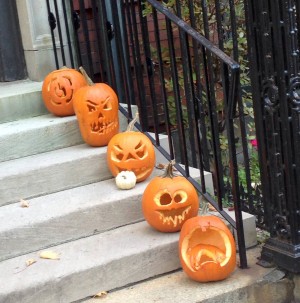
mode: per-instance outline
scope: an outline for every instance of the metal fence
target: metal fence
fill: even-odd
[[[233,1],[229,0],[222,7],[217,0],[213,12],[208,11],[213,8],[205,5],[206,1],[202,1],[201,14],[197,16],[193,1],[185,1],[185,6],[180,6],[184,1],[177,1],[173,8],[156,0],[138,1],[129,0],[119,1],[92,1],[74,0],[70,2],[54,0],[48,4],[50,25],[52,30],[55,56],[58,67],[65,65],[76,67],[82,64],[94,80],[108,83],[117,91],[120,103],[120,111],[132,120],[132,106],[137,106],[140,114],[140,130],[146,133],[167,160],[176,159],[176,169],[188,178],[205,199],[236,229],[241,267],[247,268],[245,243],[241,212],[243,208],[254,209],[249,162],[247,134],[244,109],[243,94],[248,89],[240,86],[241,80],[238,47],[236,43],[238,37],[236,8]],[[205,171],[211,172],[213,177],[213,191],[209,193],[205,179]],[[193,179],[190,175],[190,166],[199,169],[200,183]],[[160,134],[167,134],[168,146],[163,148],[160,141]],[[234,218],[224,209],[228,202],[234,207]],[[245,177],[242,192],[240,187],[241,167]],[[230,43],[232,58],[224,52]],[[203,25],[203,32],[196,31],[199,23]],[[148,132],[155,133],[154,140]],[[215,19],[212,26],[212,15]]]

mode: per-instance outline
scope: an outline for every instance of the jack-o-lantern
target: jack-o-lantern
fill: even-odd
[[[46,76],[43,82],[42,91],[42,96],[45,106],[49,112],[57,116],[67,116],[74,115],[73,102],[73,97],[76,91],[87,84],[86,80],[82,74],[74,69],[70,69],[66,67],[61,68],[61,69],[53,71]]]
[[[179,254],[182,267],[185,273],[193,280],[201,282],[218,281],[226,278],[232,273],[236,266],[236,251],[234,239],[229,229],[221,219],[215,216],[209,215],[197,216],[186,221],[181,229],[179,241]]]
[[[134,125],[138,118],[137,114],[134,119],[130,122],[126,131],[118,134],[113,137],[110,141],[108,145],[107,152],[107,160],[108,166],[113,176],[117,176],[121,171],[131,171],[135,173],[138,182],[142,181],[149,177],[153,170],[155,163],[155,151],[152,143],[150,139],[144,134],[140,132],[132,130]]]
[[[179,231],[186,220],[197,215],[199,207],[199,200],[198,195],[193,185],[185,178],[181,176],[175,176],[173,173],[173,162],[170,162],[167,167],[164,176],[158,176],[152,179],[147,186],[144,192],[142,200],[142,206],[144,217],[149,224],[156,229],[162,232],[175,232]]]
[[[108,85],[104,83],[98,83],[94,84],[81,66],[80,70],[86,78],[88,85],[79,89],[75,94],[73,103],[83,141],[92,146],[103,146],[107,145],[111,138],[118,133],[119,129],[118,104],[118,97],[112,88]]]

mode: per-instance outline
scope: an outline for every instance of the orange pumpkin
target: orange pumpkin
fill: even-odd
[[[234,270],[236,266],[236,248],[234,239],[229,229],[221,219],[215,216],[209,215],[204,216],[197,216],[186,221],[181,229],[179,241],[179,254],[182,267],[185,273],[193,280],[201,282],[218,281],[227,278]]]
[[[132,120],[125,132],[115,135],[110,141],[108,145],[107,152],[107,160],[108,166],[113,176],[117,176],[121,171],[131,171],[135,173],[138,182],[142,181],[149,177],[153,170],[155,163],[155,151],[151,141],[145,134],[138,132],[132,130],[135,123],[139,115],[136,115],[135,119]]]
[[[88,85],[86,81],[82,74],[74,69],[70,69],[66,67],[61,68],[61,69],[53,71],[46,76],[43,82],[42,91],[42,96],[45,106],[49,112],[57,116],[67,116],[74,115],[73,102],[73,98],[76,91],[83,86]]]
[[[94,84],[83,69],[81,66],[80,70],[84,75],[88,83],[88,85],[79,89],[75,94],[73,103],[83,141],[92,146],[106,146],[113,136],[118,133],[119,129],[118,104],[118,97],[112,88],[108,85],[104,83],[98,83]]]
[[[181,176],[174,176],[173,171],[173,163],[170,162],[164,175],[153,178],[145,189],[142,199],[142,206],[144,217],[149,224],[156,229],[162,232],[175,232],[179,231],[186,220],[197,215],[199,206],[199,200],[198,195],[193,185],[185,178]]]

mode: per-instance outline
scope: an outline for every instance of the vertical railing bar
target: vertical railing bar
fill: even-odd
[[[171,70],[172,76],[173,85],[175,101],[176,107],[177,125],[179,133],[179,137],[181,154],[181,159],[183,159],[183,162],[185,166],[185,170],[188,176],[189,176],[189,170],[187,156],[186,140],[183,125],[183,121],[181,101],[180,90],[178,86],[178,79],[177,68],[175,60],[176,56],[174,46],[173,34],[172,29],[171,21],[166,17],[166,24],[168,40],[168,44],[170,55]]]
[[[222,209],[222,200],[224,197],[224,187],[223,172],[223,168],[220,151],[221,151],[220,144],[220,139],[218,130],[217,109],[215,95],[215,91],[213,90],[215,83],[215,79],[212,68],[213,67],[212,56],[210,52],[207,52],[206,57],[207,55],[207,64],[206,68],[207,68],[206,72],[208,72],[208,79],[207,86],[209,89],[207,96],[208,96],[208,106],[210,119],[211,123],[213,152],[214,158],[215,172],[217,176],[216,181],[218,204],[219,208]]]
[[[71,25],[72,23],[74,33],[76,33],[74,36],[75,47],[76,49],[76,54],[78,65],[78,66],[82,66],[82,64],[81,53],[79,43],[78,30],[80,27],[80,23],[77,29],[75,26],[75,16],[76,16],[78,22],[79,18],[78,14],[74,9],[73,1],[70,1],[71,7],[72,16],[72,20]]]
[[[132,73],[130,65],[130,56],[128,51],[129,49],[128,41],[127,36],[127,31],[126,22],[124,16],[125,12],[124,3],[123,1],[120,3],[121,7],[121,11],[124,12],[120,17],[122,22],[123,33],[124,41],[123,39],[124,46],[122,50],[121,49],[123,56],[124,67],[126,76],[128,95],[129,99],[127,105],[135,104],[134,99],[135,101],[133,84],[132,77]],[[130,116],[131,118],[132,116],[132,112],[131,107],[130,105],[128,109]],[[119,46],[122,47],[122,45]]]
[[[89,35],[87,22],[85,9],[84,0],[79,0],[80,14],[82,22],[82,28],[85,41],[87,55],[89,71],[89,75],[93,80],[94,75],[93,64],[92,65],[91,49],[89,39]]]
[[[51,35],[53,47],[54,54],[55,60],[56,68],[59,69],[59,63],[57,53],[55,38],[54,34],[54,30],[55,28],[52,29],[50,22],[50,14],[52,14],[51,12],[49,0],[46,0],[48,13],[48,20],[51,30]]]
[[[140,19],[142,27],[143,45],[146,62],[147,66],[147,75],[150,91],[151,101],[152,111],[154,126],[154,131],[156,143],[158,145],[160,145],[159,132],[158,112],[157,107],[157,100],[155,91],[155,87],[153,79],[154,75],[153,74],[152,57],[150,48],[150,44],[148,31],[147,18],[143,16],[142,8],[143,4],[140,0],[138,7],[139,5],[139,11]],[[147,63],[147,60],[151,61]],[[149,67],[148,64],[152,64]]]
[[[96,5],[95,1],[91,1],[92,7],[93,16],[94,24],[96,31],[97,43],[96,43],[98,51],[100,63],[99,65],[100,70],[101,78],[103,82],[105,81],[104,78],[105,72],[103,68],[104,65],[105,67],[105,63],[103,63],[107,60],[103,60],[103,56],[105,57],[105,55],[103,55],[102,49],[102,47],[104,43],[101,44],[101,40],[102,40],[103,43],[103,39],[101,39],[101,33],[102,33],[102,36],[106,31],[106,27],[103,31],[100,26],[100,15],[97,11],[97,7],[98,9],[100,8]]]
[[[134,44],[136,48],[137,64],[137,68],[138,80],[139,88],[141,91],[141,108],[142,108],[140,117],[143,121],[143,126],[145,130],[149,128],[149,123],[147,115],[146,117],[147,109],[146,90],[144,80],[144,76],[143,69],[145,66],[146,60],[142,63],[142,58],[140,50],[140,40],[138,34],[137,22],[136,15],[135,6],[139,4],[133,0],[131,0],[131,6],[130,4],[131,12],[132,24],[133,32]],[[142,39],[144,39],[143,36]]]
[[[131,107],[133,99],[133,86],[129,87],[132,80],[130,71],[129,70],[128,63],[130,62],[128,54],[128,50],[127,35],[123,35],[126,31],[125,24],[123,27],[124,31],[122,35],[121,29],[120,22],[124,22],[123,16],[124,12],[123,2],[118,3],[122,6],[120,8],[122,13],[120,14],[117,2],[113,1],[111,3],[113,19],[115,37],[115,41],[117,52],[117,58],[118,66],[121,71],[119,76],[121,80],[119,84],[124,88],[119,90],[119,95],[120,93],[119,99],[126,103],[128,112],[130,118],[132,118],[132,107]],[[127,57],[127,59],[123,59]]]
[[[75,67],[73,55],[71,40],[69,26],[68,21],[68,17],[66,9],[66,5],[65,0],[62,0],[63,12],[65,24],[67,38],[69,51],[70,57],[71,65],[73,68]]]
[[[205,166],[204,162],[210,159],[204,160],[204,154],[209,155],[208,148],[206,142],[206,135],[205,118],[203,108],[203,102],[201,90],[202,90],[201,77],[201,73],[200,69],[201,65],[199,56],[198,52],[199,50],[199,46],[193,38],[193,41],[194,67],[196,78],[196,85],[197,91],[193,87],[195,97],[197,101],[195,104],[195,112],[197,115],[197,120],[199,124],[200,130],[197,126],[197,148],[199,152],[199,157],[200,179],[201,183],[202,193],[206,193],[206,187],[204,175],[204,171],[205,169],[209,171],[209,162]],[[189,0],[189,10],[190,12],[191,26],[196,29],[194,10],[193,4],[193,0]],[[201,141],[200,132],[204,138]]]
[[[106,31],[102,31],[103,37],[102,35],[103,40],[104,58],[105,67],[107,79],[108,84],[116,91],[117,91],[117,86],[115,82],[114,65],[114,63],[112,59],[112,54],[111,45],[109,41],[107,32]],[[104,29],[105,28],[106,30],[107,22],[107,15],[105,1],[98,0],[98,8],[100,8],[101,6],[100,13],[98,12],[100,19],[100,27]]]
[[[141,60],[138,35],[136,27],[135,10],[135,2],[130,2],[130,4],[128,0],[125,0],[126,6],[127,4],[129,15],[128,13],[127,19],[129,27],[131,44],[131,48],[133,56],[134,69],[136,77],[136,82],[138,87],[139,99],[139,105],[140,121],[143,130],[148,130],[148,120],[145,115],[147,112],[147,106],[145,96],[145,89],[143,81],[143,74],[141,64]]]
[[[157,15],[157,11],[153,8],[152,7],[152,11],[154,26],[154,31],[158,60],[159,72],[159,76],[161,85],[161,89],[163,98],[163,104],[165,116],[166,130],[168,137],[168,141],[170,156],[171,160],[175,158],[174,154],[174,150],[171,133],[171,129],[169,115],[169,109],[167,99],[167,95],[165,85],[165,78],[163,64],[162,53],[160,41],[159,27]]]
[[[60,20],[58,9],[57,0],[54,0],[55,13],[56,13],[57,26],[59,37],[60,44],[62,57],[62,62],[65,67],[66,63],[66,62],[64,49],[62,33],[61,29]]]
[[[189,139],[191,150],[191,160],[193,167],[197,167],[197,156],[195,144],[195,135],[194,131],[198,128],[195,126],[195,114],[193,106],[195,98],[194,97],[193,91],[191,87],[193,79],[191,73],[190,57],[190,53],[188,50],[188,38],[186,33],[184,33],[179,27],[180,47],[182,60],[183,64],[182,65],[183,71],[184,89],[187,102],[186,106],[187,106],[188,121],[189,133]],[[180,1],[176,1],[176,7],[178,18],[182,18]]]

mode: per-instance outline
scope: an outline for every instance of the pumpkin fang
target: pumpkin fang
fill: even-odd
[[[169,226],[172,222],[174,227],[175,227],[179,224],[185,220],[185,217],[189,212],[191,208],[191,206],[188,206],[188,207],[184,209],[181,215],[171,214],[169,213],[173,211],[155,211],[160,214],[159,215],[160,220],[162,220],[163,224],[168,224]],[[176,210],[177,212],[179,211],[177,210]]]
[[[97,123],[95,122],[90,125],[91,126],[91,130],[92,132],[103,133],[110,133],[113,129],[117,127],[117,123],[113,122],[99,122]]]

